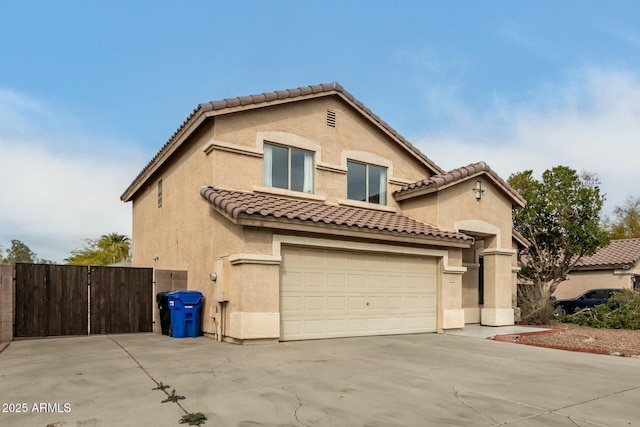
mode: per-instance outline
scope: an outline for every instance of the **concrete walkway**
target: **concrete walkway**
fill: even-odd
[[[462,336],[432,334],[323,340],[244,346],[219,343],[207,338],[176,339],[154,334],[129,334],[121,335],[15,341],[0,354],[0,396],[4,406],[0,411],[0,426],[177,426],[184,413],[202,412],[208,419],[204,426],[272,427],[281,426],[381,427],[386,426],[630,426],[640,423],[640,359],[634,359],[554,350]],[[161,382],[186,399],[161,404],[168,394],[154,389]]]
[[[482,338],[490,338],[499,335],[507,335],[524,333],[529,332],[535,332],[549,330],[548,328],[542,328],[522,326],[501,326],[497,327],[491,326],[487,326],[476,324],[466,324],[463,330],[446,332],[449,335]]]

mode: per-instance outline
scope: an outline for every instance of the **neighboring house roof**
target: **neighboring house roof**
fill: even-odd
[[[478,162],[441,174],[432,176],[417,182],[406,185],[394,192],[395,199],[399,201],[425,194],[433,193],[444,189],[470,179],[483,175],[487,176],[512,199],[515,204],[521,207],[525,207],[526,203],[523,197],[496,173],[484,162]]]
[[[467,247],[473,243],[473,238],[463,233],[442,230],[409,217],[390,212],[376,210],[335,205],[319,202],[300,200],[212,187],[202,187],[200,191],[201,196],[212,204],[217,211],[236,223],[266,227],[273,226],[267,219],[287,222],[287,228],[291,228],[292,223],[314,227],[315,231],[322,232],[321,227],[338,227],[340,234],[345,235],[347,231],[378,233],[392,236],[444,241],[449,245],[453,243],[460,243]]]
[[[199,104],[133,181],[121,196],[121,200],[130,201],[134,195],[143,184],[171,155],[206,118],[245,110],[313,98],[336,95],[340,97],[357,110],[365,117],[394,139],[430,169],[434,173],[443,173],[444,171],[384,121],[348,92],[337,82],[315,85],[233,98]]]
[[[528,248],[531,244],[531,242],[521,234],[521,233],[514,229],[512,229],[512,237],[521,247]]]
[[[576,270],[608,269],[613,268],[630,268],[640,261],[640,238],[628,239],[612,240],[608,246],[601,248],[593,255],[583,257],[576,266]]]
[[[132,262],[129,258],[129,260],[122,261],[108,265],[110,267],[132,267]]]

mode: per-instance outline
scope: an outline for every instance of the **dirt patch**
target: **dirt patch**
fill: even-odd
[[[550,325],[551,330],[540,333],[526,333],[495,338],[502,341],[508,341],[531,345],[575,351],[579,351],[640,358],[640,330],[604,329],[598,329],[571,324]]]

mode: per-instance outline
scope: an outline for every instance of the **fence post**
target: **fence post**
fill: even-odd
[[[11,342],[13,339],[13,330],[15,310],[14,299],[13,266],[9,264],[0,264],[0,342]]]

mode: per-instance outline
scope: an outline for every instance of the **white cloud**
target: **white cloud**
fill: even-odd
[[[427,134],[417,140],[417,146],[443,168],[448,170],[481,160],[485,161],[504,178],[515,172],[530,169],[538,176],[545,170],[560,164],[568,166],[578,171],[585,170],[597,173],[602,182],[601,188],[608,195],[604,212],[610,212],[614,206],[622,204],[628,195],[639,196],[640,169],[638,163],[640,150],[640,77],[631,73],[606,70],[588,70],[566,79],[562,84],[552,85],[542,89],[525,104],[515,104],[502,100],[495,101],[492,108],[469,119],[468,109],[461,110],[460,119],[452,118],[456,125],[438,134]]]
[[[85,238],[95,238],[114,231],[131,236],[131,206],[120,201],[120,195],[142,165],[142,153],[126,148],[122,141],[109,140],[86,131],[78,121],[70,115],[50,106],[44,105],[24,95],[8,90],[0,90],[0,200],[0,243],[6,249],[12,239],[22,240],[41,258],[50,259],[60,262],[74,249],[81,247]]]

